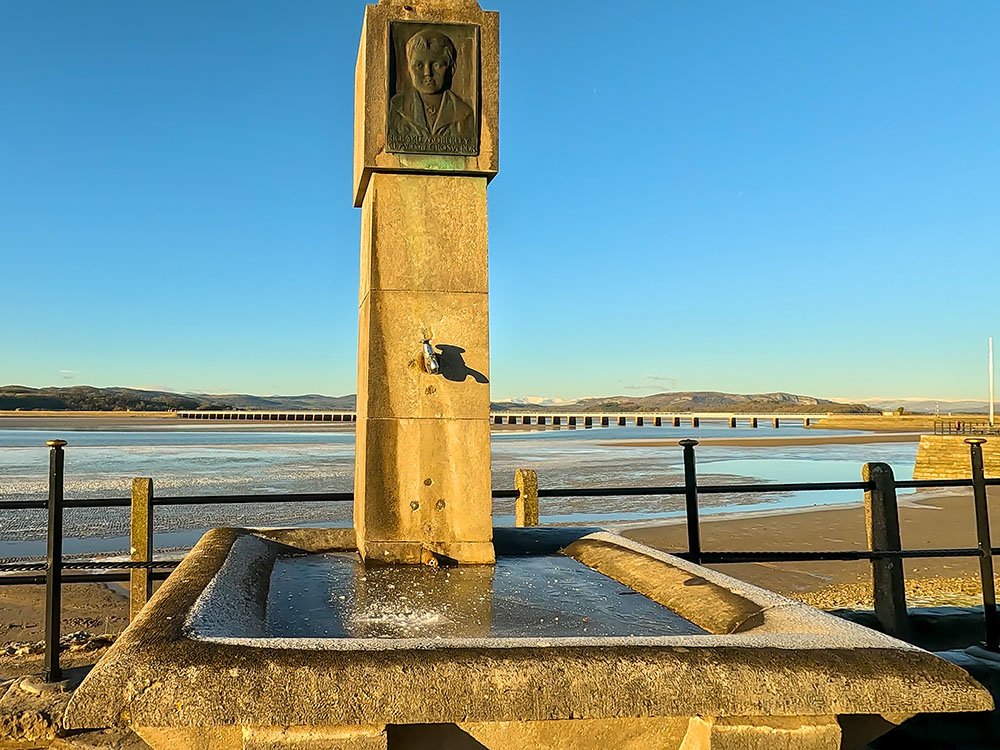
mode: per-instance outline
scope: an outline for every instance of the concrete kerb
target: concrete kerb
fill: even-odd
[[[700,596],[716,587],[758,608],[760,623],[740,633],[652,638],[489,639],[424,640],[354,639],[264,639],[250,637],[270,565],[281,549],[305,552],[350,548],[351,530],[212,530],[205,535],[79,688],[69,704],[67,727],[304,726],[409,724],[683,716],[786,716],[975,711],[991,709],[993,701],[964,671],[921,650],[731,578],[611,534],[545,528],[496,530],[499,554],[530,554],[574,544],[637,554],[707,583],[690,588]],[[204,608],[217,606],[217,595],[241,587],[229,612],[236,637],[207,637],[190,632]],[[245,569],[242,581],[223,571],[235,554],[241,558],[230,569]]]

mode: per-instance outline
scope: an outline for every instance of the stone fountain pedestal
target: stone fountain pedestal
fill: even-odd
[[[362,208],[355,514],[358,550],[366,561],[393,564],[417,564],[438,559],[466,564],[492,563],[491,514],[487,182],[497,173],[498,51],[498,14],[482,11],[474,0],[438,0],[434,2],[384,2],[367,7],[356,72],[355,205]]]

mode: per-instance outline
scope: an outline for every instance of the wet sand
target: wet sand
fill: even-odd
[[[919,442],[921,433],[892,433],[886,434],[837,435],[813,435],[780,437],[780,436],[771,437],[705,438],[699,440],[700,445],[755,447],[770,447],[793,446],[851,444]],[[606,447],[656,447],[677,446],[678,440],[652,439],[648,440],[636,439],[627,441],[613,441],[599,444]]]
[[[705,517],[701,525],[702,550],[718,551],[799,551],[866,550],[864,507],[858,504],[792,511]],[[820,607],[871,607],[871,565],[866,561],[845,562],[764,563],[713,565],[709,567],[733,576]],[[901,495],[898,503],[903,549],[938,548],[971,548],[976,546],[975,523],[971,491],[930,490],[913,495]],[[980,593],[977,558],[926,558],[903,561],[911,606],[937,604],[976,604]],[[686,527],[680,522],[620,529],[624,535],[669,553],[687,550]],[[1000,513],[1000,488],[990,488],[989,501],[993,519]]]
[[[127,598],[106,583],[75,583],[62,586],[62,613],[61,626],[63,634],[82,631],[100,634],[120,632],[128,622],[129,607]],[[0,643],[41,641],[44,637],[45,584],[0,586]]]

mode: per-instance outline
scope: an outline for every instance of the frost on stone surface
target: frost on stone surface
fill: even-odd
[[[253,535],[242,535],[235,540],[223,565],[196,600],[185,624],[185,633],[191,637],[233,637],[254,638],[264,636],[263,610],[266,603],[267,578],[276,555],[274,545]],[[263,602],[258,593],[262,585],[264,594]]]

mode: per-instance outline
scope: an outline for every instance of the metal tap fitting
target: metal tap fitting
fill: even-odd
[[[440,365],[437,354],[435,352],[430,339],[423,339],[423,370],[429,374],[438,374],[440,371]]]

